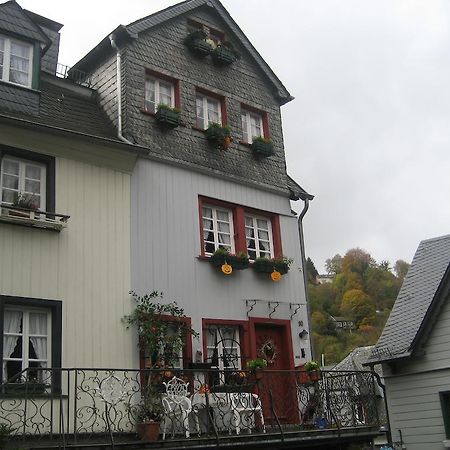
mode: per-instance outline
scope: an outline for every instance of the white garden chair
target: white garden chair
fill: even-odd
[[[255,415],[258,414],[264,434],[266,432],[262,407],[261,401],[258,395],[250,393],[230,393],[230,404],[232,412],[232,419],[231,424],[235,430],[236,434],[240,434],[241,428],[246,428],[250,434],[252,426],[254,426]]]

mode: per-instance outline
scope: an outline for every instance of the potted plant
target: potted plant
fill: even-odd
[[[271,139],[266,138],[259,136],[261,137],[254,137],[251,146],[251,148],[255,154],[262,157],[266,157],[270,156],[274,154],[274,148],[273,143]]]
[[[4,449],[8,443],[11,439],[11,436],[15,430],[14,428],[11,428],[11,426],[5,423],[1,423],[0,426],[0,449]]]
[[[259,380],[263,377],[262,376],[261,370],[265,369],[267,367],[268,363],[266,359],[262,358],[255,358],[257,359],[252,359],[248,361],[247,362],[247,368],[254,374],[256,379]]]
[[[305,373],[307,374],[307,377],[310,382],[314,382],[319,380],[321,379],[320,364],[313,360],[307,362],[304,366]]]
[[[211,54],[213,61],[216,65],[221,66],[230,65],[238,59],[239,55],[234,49],[230,42],[225,41],[218,44]]]
[[[163,127],[170,128],[174,128],[178,126],[180,122],[180,109],[175,107],[173,108],[168,105],[164,104],[158,104],[157,111],[155,117],[157,122]]]
[[[164,410],[161,399],[161,392],[151,384],[146,386],[143,392],[142,391],[141,403],[136,406],[137,432],[140,439],[144,441],[155,441],[158,439],[160,428],[160,423],[164,416]]]
[[[205,31],[201,30],[195,30],[186,37],[184,41],[185,44],[193,54],[199,57],[204,57],[208,55],[215,49],[216,45],[214,41],[210,39]]]
[[[135,309],[129,315],[125,315],[121,320],[127,328],[136,326],[138,331],[138,345],[144,355],[146,369],[152,369],[145,373],[145,378],[142,385],[141,402],[136,415],[138,422],[138,428],[159,428],[159,421],[163,412],[161,397],[162,393],[161,384],[164,377],[171,376],[171,369],[184,349],[186,339],[191,336],[197,337],[198,335],[188,324],[183,309],[178,306],[176,302],[164,303],[156,302],[163,299],[163,294],[157,291],[141,296],[132,291],[131,294],[136,303]],[[139,427],[139,425],[148,423],[157,423],[158,425]]]
[[[221,269],[226,275],[231,274],[232,270],[241,270],[245,269],[249,267],[249,258],[247,254],[243,252],[239,252],[239,253],[235,255],[230,253],[225,249],[219,248],[211,256],[209,260],[212,265],[216,267]],[[233,269],[228,273],[226,273],[230,270],[224,270],[223,265],[229,266]]]
[[[231,144],[232,140],[231,135],[231,128],[227,125],[222,125],[218,123],[211,122],[206,130],[206,136],[208,140],[214,145],[219,148],[223,149],[227,149]]]
[[[30,211],[37,211],[39,207],[37,199],[35,195],[27,193],[19,192],[15,197],[13,202],[11,206],[15,208],[20,208],[12,210],[14,209],[9,210],[9,214],[14,216],[23,217],[30,217]]]
[[[265,257],[256,258],[253,264],[253,269],[258,273],[268,273],[270,274],[276,271],[282,275],[288,273],[291,263],[293,262],[292,258],[289,258],[282,256],[270,259]]]

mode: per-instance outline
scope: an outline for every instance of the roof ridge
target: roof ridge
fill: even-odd
[[[450,234],[446,234],[441,236],[427,239],[420,241],[420,246],[423,243],[427,243],[435,241],[443,240],[448,239],[450,239]]]

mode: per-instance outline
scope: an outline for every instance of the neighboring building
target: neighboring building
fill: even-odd
[[[219,2],[191,0],[179,4],[115,30],[74,66],[75,70],[89,73],[101,106],[126,139],[147,150],[145,155],[140,155],[132,178],[131,241],[131,287],[139,294],[162,291],[166,300],[176,300],[191,320],[192,327],[200,333],[200,339],[193,343],[193,352],[197,359],[212,362],[212,356],[226,359],[224,352],[238,352],[237,368],[245,367],[246,359],[256,357],[269,340],[278,349],[273,368],[292,369],[311,359],[309,334],[298,336],[308,325],[302,255],[297,216],[291,212],[291,201],[313,199],[287,175],[279,107],[293,99],[289,93]],[[283,255],[293,259],[290,272],[274,283],[268,274],[257,274],[252,269],[237,271],[228,276],[209,263],[209,258],[220,246],[234,253],[247,252],[252,260],[262,255],[271,258]],[[213,46],[225,41],[239,57],[228,64],[217,62],[214,56],[196,55],[186,44],[186,38],[195,30],[204,32]],[[212,122],[230,126],[233,142],[226,150],[208,142],[206,129]],[[159,104],[180,108],[180,124],[173,128],[162,127],[157,113]],[[272,141],[274,154],[268,157],[258,156],[250,146],[256,136]],[[134,354],[134,367],[138,366],[136,343],[130,340],[129,352]],[[183,363],[185,368],[193,357],[187,353]],[[122,126],[118,123],[119,107]]]
[[[371,365],[382,364],[385,382],[392,437],[394,442],[400,442],[410,450],[420,449],[441,450],[450,446],[450,335],[448,331],[450,322],[450,235],[424,241],[420,243],[384,330],[369,359]]]
[[[351,319],[343,317],[333,316],[330,315],[330,318],[336,329],[342,331],[350,331],[356,328],[354,323]]]
[[[320,284],[325,284],[332,283],[334,279],[335,275],[327,274],[319,274],[316,278],[317,283]]]

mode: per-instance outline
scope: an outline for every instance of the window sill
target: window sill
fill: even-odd
[[[0,222],[5,223],[30,227],[60,231],[67,226],[67,222],[70,216],[47,212],[41,211],[32,211],[21,209],[16,209],[10,206],[2,206],[0,210]]]
[[[11,87],[15,87],[26,91],[31,92],[38,94],[42,93],[41,92],[40,90],[32,88],[31,86],[27,86],[3,80],[0,80],[0,84],[2,84]]]
[[[156,113],[149,111],[145,109],[141,109],[141,112],[142,114],[150,116],[155,117]]]

